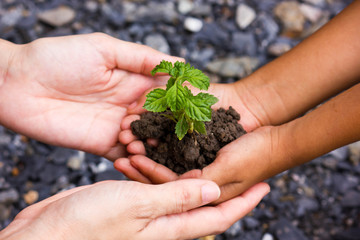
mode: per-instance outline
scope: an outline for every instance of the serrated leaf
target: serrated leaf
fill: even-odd
[[[155,66],[155,68],[151,71],[151,75],[154,76],[156,73],[161,72],[170,74],[170,72],[173,68],[173,64],[170,62],[163,60],[159,65]]]
[[[201,90],[208,90],[210,83],[209,77],[207,76],[201,71],[197,69],[194,69],[194,67],[189,67],[190,65],[186,67],[186,71],[184,73],[181,77],[182,84],[185,81],[187,81],[193,86]]]
[[[178,82],[174,82],[176,83],[168,90],[167,91],[166,95],[167,103],[170,108],[172,112],[177,111],[183,108],[184,108],[186,102],[187,96],[187,92],[185,88]]]
[[[199,121],[194,121],[194,130],[202,134],[207,134],[206,130],[205,125],[203,122]]]
[[[210,121],[211,119],[211,108],[205,103],[202,100],[198,95],[194,96],[189,97],[187,103],[186,101],[186,106],[185,111],[188,116],[193,120],[200,121]]]
[[[170,78],[167,83],[166,86],[166,90],[169,90],[174,84],[176,80],[176,78],[174,77],[170,77]]]
[[[209,106],[211,106],[218,102],[219,100],[219,99],[212,95],[207,93],[199,93],[197,96],[203,100],[203,102]]]
[[[185,136],[189,129],[189,125],[184,116],[184,113],[183,113],[180,118],[175,127],[175,132],[179,140],[183,140],[181,139]]]
[[[162,112],[166,110],[168,106],[167,107],[166,92],[164,89],[158,89],[160,88],[156,89],[155,89],[146,95],[146,99],[145,103],[143,107],[147,110],[153,112]]]

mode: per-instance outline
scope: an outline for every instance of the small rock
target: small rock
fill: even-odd
[[[252,217],[247,217],[243,218],[243,221],[246,229],[252,229],[257,228],[260,224],[260,223],[256,218]]]
[[[191,17],[187,17],[184,22],[184,25],[185,29],[191,32],[198,32],[202,29],[203,25],[203,23],[200,19]]]
[[[12,189],[1,191],[0,192],[0,203],[7,204],[9,204],[17,202],[19,199],[19,194],[17,190],[13,188]]]
[[[290,240],[288,239],[295,240],[308,240],[308,239],[301,230],[296,227],[292,225],[290,221],[284,218],[280,218],[275,224],[271,226],[271,229],[276,238],[276,239],[281,240]]]
[[[197,33],[196,34],[195,40],[198,40],[207,42],[212,44],[215,46],[223,48],[226,47],[225,45],[224,47],[224,42],[228,42],[229,40],[229,34],[226,30],[215,23],[205,23],[201,31]],[[227,46],[229,48],[232,46]]]
[[[75,18],[76,14],[74,10],[70,7],[62,5],[57,8],[48,10],[38,13],[38,18],[42,21],[52,26],[57,27],[63,26],[72,22]]]
[[[23,17],[23,10],[25,10],[21,7],[14,7],[16,8],[12,8],[7,11],[6,11],[1,14],[0,15],[1,16],[0,21],[0,25],[4,25],[8,27],[12,27],[16,25],[19,20]]]
[[[60,147],[56,148],[54,152],[50,154],[49,159],[50,160],[57,164],[65,164],[69,158],[75,154],[76,152],[75,150],[71,149],[63,148]]]
[[[159,34],[152,34],[147,36],[146,35],[144,42],[146,45],[151,47],[157,50],[166,54],[170,54],[170,46],[169,46],[167,41],[163,35]]]
[[[251,56],[256,56],[257,46],[255,37],[253,33],[248,33],[238,32],[233,34],[231,42],[232,42],[232,49],[238,53],[244,55]]]
[[[70,157],[67,162],[67,167],[73,170],[80,170],[83,163],[85,159],[85,153],[81,151],[79,151],[77,155]]]
[[[318,22],[321,17],[322,17],[323,13],[324,12],[320,9],[307,4],[301,4],[300,7],[300,9],[302,13],[305,17],[306,18],[313,23]]]
[[[344,146],[334,150],[329,153],[328,154],[336,158],[337,160],[342,161],[349,157],[349,151],[348,146]]]
[[[275,16],[279,18],[282,23],[283,27],[283,34],[289,37],[298,37],[303,31],[304,30],[305,18],[300,9],[300,5],[298,2],[292,1],[285,1],[280,3],[275,7],[274,12]]]
[[[10,204],[10,206],[4,204],[0,204],[0,221],[4,221],[6,220],[10,217],[12,208],[13,208]]]
[[[356,166],[360,164],[360,141],[353,143],[348,146],[349,147],[349,151],[350,155],[349,159],[352,163],[352,164]]]
[[[109,23],[113,25],[118,27],[122,27],[125,22],[125,18],[121,12],[117,9],[110,5],[105,3],[106,4],[102,4],[101,10],[103,15],[104,15]]]
[[[240,221],[235,222],[225,233],[226,236],[230,237],[234,237],[240,235],[243,229],[243,227],[242,220],[238,220]]]
[[[304,2],[308,3],[313,5],[322,7],[323,6],[326,4],[326,0],[304,0]]]
[[[298,200],[297,201],[297,206],[296,215],[297,217],[301,217],[305,215],[307,212],[312,211],[317,211],[319,208],[319,203],[314,199],[306,197],[303,197]]]
[[[124,1],[122,4],[123,10],[123,14],[127,22],[160,22],[173,23],[178,18],[178,14],[175,8],[175,4],[171,1],[167,1],[159,3],[154,1],[148,1],[148,3],[139,5],[129,1]]]
[[[272,236],[270,233],[265,233],[262,238],[261,240],[274,240],[273,234]]]
[[[360,193],[356,191],[352,190],[347,192],[341,201],[341,205],[344,207],[354,208],[356,207],[360,207]]]
[[[94,13],[95,12],[98,10],[98,3],[95,1],[89,0],[91,1],[86,1],[85,4],[85,8],[89,11]]]
[[[278,42],[270,44],[267,50],[267,51],[269,55],[277,57],[282,55],[291,49],[291,45],[289,43],[285,43]]]
[[[221,59],[215,60],[211,62],[206,66],[208,70],[212,72],[220,75],[224,77],[244,77],[248,75],[253,72],[253,70],[257,68],[259,64],[259,60],[257,58],[249,57],[239,57],[237,58],[231,58]]]
[[[212,14],[212,8],[210,4],[207,4],[207,2],[195,1],[194,4],[194,6],[191,12],[191,15],[196,16],[210,17]]]
[[[29,205],[30,205],[36,202],[39,198],[39,194],[38,192],[34,190],[31,190],[25,194],[24,195],[23,197],[25,202]]]
[[[185,15],[186,14],[190,12],[194,9],[194,5],[193,1],[189,0],[179,0],[178,5],[178,10],[180,13]]]
[[[241,4],[237,7],[236,14],[236,22],[240,29],[244,29],[248,27],[255,19],[256,17],[256,13],[254,9],[245,4]]]

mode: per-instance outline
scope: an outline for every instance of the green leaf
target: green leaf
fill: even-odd
[[[185,72],[181,77],[182,84],[185,81],[187,81],[193,86],[201,90],[208,90],[209,84],[209,77],[207,76],[201,71],[197,69],[195,69],[188,64],[187,64],[185,68]]]
[[[186,101],[186,106],[185,111],[188,116],[193,120],[202,121],[210,121],[211,119],[211,110],[210,106],[202,101],[201,96],[200,98],[197,94],[196,96],[191,96],[189,97],[187,103]]]
[[[204,122],[198,121],[194,121],[194,130],[202,134],[207,134]]]
[[[180,118],[175,127],[175,132],[177,136],[181,141],[184,136],[185,136],[189,129],[189,125],[184,116],[185,114],[183,113]]]
[[[199,93],[197,96],[202,99],[203,102],[209,106],[211,106],[218,102],[219,100],[219,99],[212,95],[207,93]]]
[[[161,72],[170,74],[170,72],[173,68],[173,64],[170,62],[163,60],[159,65],[155,66],[155,68],[151,71],[151,75],[154,76],[156,73]]]
[[[160,88],[156,89],[155,89],[146,95],[147,98],[143,107],[147,110],[153,112],[162,112],[166,110],[168,106],[167,107],[166,92],[164,89],[158,89]]]
[[[174,84],[176,80],[176,78],[174,77],[170,77],[170,78],[167,83],[166,86],[166,90],[169,90]]]
[[[168,90],[167,91],[166,95],[167,103],[171,110],[172,112],[177,111],[184,108],[186,101],[188,92],[186,90],[179,82],[175,82],[175,84]]]

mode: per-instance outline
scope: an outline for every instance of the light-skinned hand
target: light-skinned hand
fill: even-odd
[[[112,160],[125,155],[124,147],[118,142],[121,121],[126,114],[126,108],[148,89],[165,83],[161,77],[153,78],[150,74],[151,69],[164,59],[174,62],[181,59],[169,56],[143,45],[122,41],[101,33],[92,34],[40,39],[25,45],[15,45],[0,39],[0,48],[2,55],[0,62],[0,124],[19,133],[49,144],[73,148],[100,155]]]
[[[235,222],[250,212],[269,191],[269,185],[262,183],[256,185],[243,194],[216,206],[204,206],[220,197],[219,187],[212,181],[198,179],[186,179],[159,185],[149,185],[136,182],[122,181],[110,181],[102,182],[92,185],[79,187],[58,194],[50,198],[29,207],[20,212],[13,222],[0,233],[0,238],[6,240],[27,240],[90,239],[114,240],[119,239],[144,239],[148,240],[157,239],[190,239],[223,232]]]

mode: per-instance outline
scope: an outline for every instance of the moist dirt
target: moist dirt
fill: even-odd
[[[196,133],[188,134],[180,141],[175,134],[175,122],[159,113],[147,112],[142,114],[140,120],[134,121],[131,125],[132,132],[144,143],[146,151],[146,156],[159,163],[164,165],[179,174],[186,172],[193,169],[201,169],[213,162],[215,160],[217,153],[222,147],[238,138],[247,132],[242,127],[239,123],[240,115],[231,107],[227,110],[221,108],[212,112],[212,120],[205,123],[207,135]],[[150,138],[159,140],[157,146],[149,145],[146,140]]]

